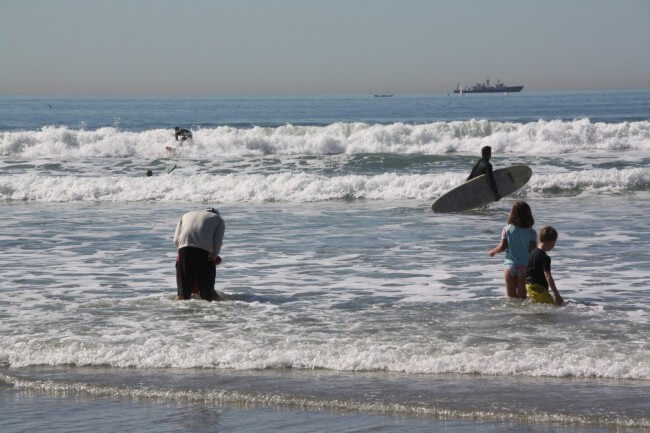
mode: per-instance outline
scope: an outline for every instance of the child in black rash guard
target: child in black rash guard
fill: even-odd
[[[540,230],[538,246],[530,253],[526,273],[526,288],[528,296],[535,302],[554,304],[560,306],[565,304],[557,289],[551,273],[551,259],[546,253],[554,248],[558,235],[556,230],[553,227],[547,226]],[[548,290],[549,286],[553,292],[553,297],[551,297]]]

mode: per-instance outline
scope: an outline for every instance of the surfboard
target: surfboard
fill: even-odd
[[[432,205],[432,210],[437,213],[461,212],[483,206],[495,201],[495,196],[489,185],[485,173],[468,181],[450,190],[435,201]],[[521,165],[517,165],[499,169],[493,172],[498,191],[504,197],[514,192],[526,184],[532,175],[532,171],[529,166]]]

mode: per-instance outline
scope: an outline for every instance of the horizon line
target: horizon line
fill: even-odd
[[[100,93],[82,92],[78,93],[44,92],[27,93],[23,92],[0,92],[0,98],[11,97],[56,98],[66,97],[71,98],[77,97],[98,98],[214,98],[238,98],[293,97],[297,98],[306,97],[373,97],[378,94],[388,94],[394,96],[409,96],[413,97],[422,96],[452,96],[454,92],[451,90],[440,92],[334,92],[312,93],[306,92],[288,93],[137,93],[133,94],[127,93]],[[650,91],[650,86],[645,88],[641,87],[565,89],[540,89],[518,92],[500,92],[480,94],[464,93],[462,97],[474,97],[478,95],[488,96],[533,94],[556,93],[610,92],[617,91],[629,92],[636,91]]]

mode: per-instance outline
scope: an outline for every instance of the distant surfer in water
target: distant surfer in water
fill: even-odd
[[[210,301],[218,300],[219,296],[214,288],[216,276],[216,266],[221,262],[220,253],[225,231],[225,223],[216,209],[210,208],[204,210],[187,212],[181,218],[176,228],[173,241],[178,251],[176,262],[177,300],[185,300],[190,299],[193,293],[199,293],[201,298]]]
[[[180,136],[180,141],[182,142],[188,139],[192,139],[193,137],[191,131],[190,131],[186,129],[182,129],[177,126],[174,128],[174,132],[175,140],[178,141]]]
[[[481,175],[485,173],[490,187],[495,195],[495,200],[500,200],[501,196],[498,191],[495,180],[494,179],[492,166],[489,161],[491,157],[491,146],[484,146],[481,150],[481,157],[475,164],[467,180],[469,180],[473,178]]]

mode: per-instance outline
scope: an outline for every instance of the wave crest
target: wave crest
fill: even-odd
[[[166,147],[176,147],[180,156],[219,159],[225,157],[260,155],[291,155],[377,153],[412,153],[439,154],[476,152],[481,146],[490,145],[496,152],[534,155],[574,153],[589,151],[650,151],[650,121],[610,123],[592,122],[588,119],[577,119],[572,121],[553,120],[524,123],[494,122],[486,120],[475,120],[410,124],[400,123],[384,124],[348,123],[340,122],[325,126],[294,126],[238,128],[226,126],[193,130],[194,139],[192,143],[176,143],[170,129],[154,129],[138,132],[124,131],[114,127],[106,127],[91,131],[70,129],[66,127],[48,126],[36,131],[0,132],[0,155],[29,158],[55,158],[130,157],[155,158],[169,156]]]
[[[184,176],[164,175],[147,178],[123,176],[94,177],[72,176],[44,176],[33,174],[0,176],[0,201],[63,202],[86,201],[119,202],[158,201],[165,202],[185,201],[206,202],[313,202],[331,200],[353,200],[360,199],[383,200],[413,200],[430,201],[465,180],[465,174],[452,173],[436,174],[408,174],[386,173],[375,175],[345,175],[331,177],[303,172],[303,173],[200,175]],[[526,186],[516,194],[529,196],[554,194],[569,195],[586,194],[625,193],[650,189],[650,168],[631,168],[621,169],[611,168],[534,175]]]

